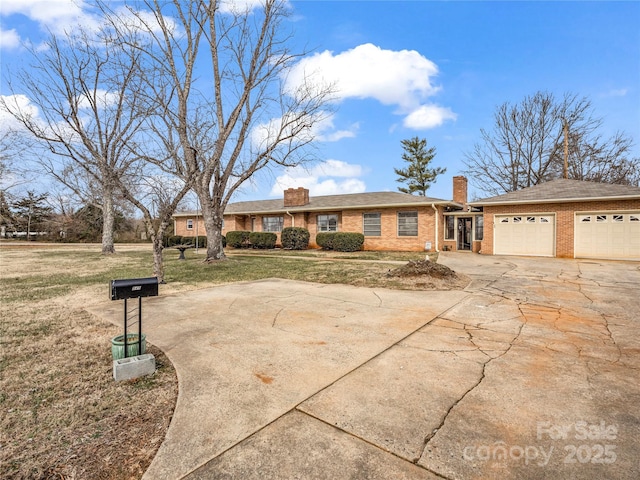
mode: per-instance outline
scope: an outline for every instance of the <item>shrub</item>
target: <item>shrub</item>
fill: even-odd
[[[236,248],[247,248],[250,246],[250,242],[249,237],[251,232],[247,231],[229,231],[226,236],[226,240],[229,246]]]
[[[333,241],[335,232],[321,232],[316,235],[316,244],[324,250],[333,250]]]
[[[364,236],[362,233],[346,232],[336,232],[333,238],[333,250],[341,252],[352,252],[361,250],[364,243]]]
[[[298,250],[304,250],[308,248],[310,236],[309,232],[306,228],[298,227],[287,227],[282,230],[281,237],[281,241],[283,249]]]
[[[261,249],[274,249],[277,239],[277,234],[270,232],[251,232],[249,236],[249,241],[252,248]]]

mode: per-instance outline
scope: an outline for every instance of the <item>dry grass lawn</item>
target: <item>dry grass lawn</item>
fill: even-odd
[[[148,343],[148,351],[155,355],[158,369],[154,375],[133,381],[117,383],[112,378],[111,338],[121,333],[122,327],[108,323],[88,313],[84,308],[108,301],[109,280],[150,276],[152,261],[150,245],[117,246],[118,255],[102,256],[98,245],[56,245],[0,243],[1,358],[0,365],[0,478],[31,479],[136,479],[142,476],[163,440],[174,409],[178,389],[175,371],[163,353]],[[389,275],[398,264],[381,263],[387,261],[424,259],[424,254],[414,254],[364,252],[332,257],[323,252],[309,252],[302,258],[293,253],[233,251],[228,261],[205,265],[192,249],[187,251],[187,261],[178,261],[178,251],[169,248],[165,252],[166,282],[161,291],[167,293],[208,287],[216,284],[276,277],[288,279],[384,288],[415,289],[463,289],[470,279],[460,276],[453,280],[414,275]]]
[[[173,412],[177,395],[177,379],[172,366],[159,349],[150,346],[148,351],[156,357],[157,371],[153,376],[116,384],[113,379],[110,339],[122,330],[87,313],[84,306],[106,297],[109,283],[96,284],[96,276],[105,275],[132,259],[121,255],[106,259],[90,253],[94,261],[87,262],[83,251],[76,256],[67,250],[8,249],[0,247],[1,346],[0,375],[0,478],[37,479],[136,479],[142,476],[163,440]],[[82,277],[87,277],[88,286],[82,284]]]

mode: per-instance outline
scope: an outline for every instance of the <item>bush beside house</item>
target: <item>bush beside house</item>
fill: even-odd
[[[342,252],[352,252],[361,250],[364,244],[364,235],[360,233],[350,232],[322,232],[317,234],[316,239],[316,243],[324,250],[332,250]]]
[[[281,244],[284,249],[295,250],[305,250],[308,248],[310,237],[310,233],[306,228],[298,227],[285,227],[281,233]]]
[[[249,248],[249,237],[251,232],[247,231],[230,231],[226,233],[227,244],[234,248]]]
[[[261,249],[274,249],[277,239],[277,235],[275,233],[267,232],[251,232],[248,239],[249,243],[252,248]]]

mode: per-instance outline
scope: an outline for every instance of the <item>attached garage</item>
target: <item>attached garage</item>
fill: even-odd
[[[558,179],[469,203],[472,208],[482,209],[484,220],[484,235],[481,245],[481,254],[510,255],[553,256],[564,258],[584,258],[617,259],[640,261],[640,186],[610,184],[568,179]]]
[[[640,210],[628,212],[618,211],[576,213],[575,224],[575,258],[599,258],[640,260]]]
[[[495,215],[494,220],[494,254],[499,255],[555,256],[555,216],[551,214],[518,214],[516,215]]]

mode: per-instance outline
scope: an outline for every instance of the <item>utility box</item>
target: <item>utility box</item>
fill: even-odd
[[[132,298],[137,298],[154,296],[158,296],[158,281],[157,277],[149,277],[147,278],[124,279],[111,281],[111,300],[120,300]]]

